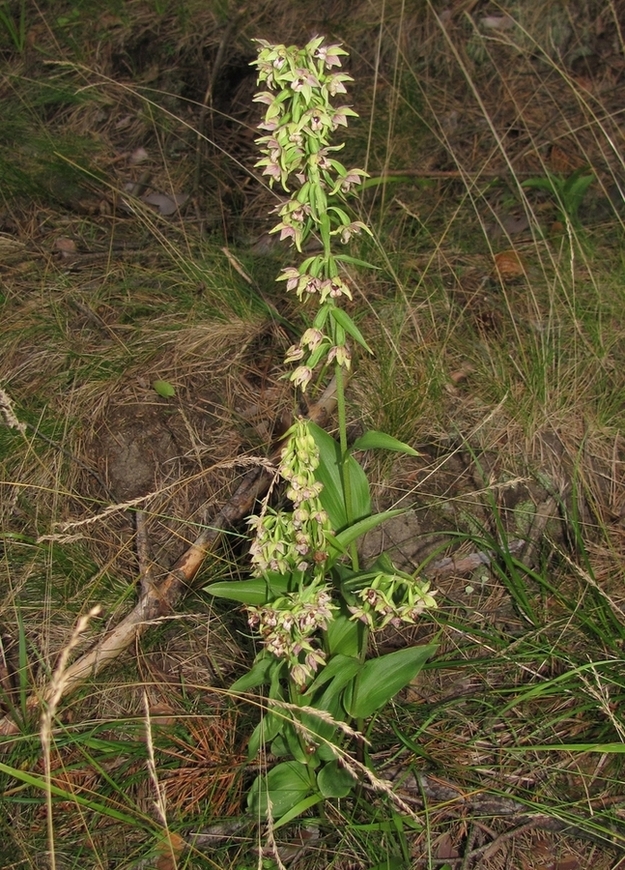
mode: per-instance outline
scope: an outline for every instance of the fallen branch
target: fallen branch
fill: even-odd
[[[232,527],[252,511],[255,501],[266,492],[273,478],[266,469],[256,467],[247,473],[229,501],[210,522],[162,579],[154,580],[142,567],[139,587],[139,598],[134,608],[118,624],[64,671],[63,697],[87,680],[95,676],[109,663],[130,647],[152,622],[170,614],[190,587],[206,557],[215,547],[224,531]],[[320,398],[308,411],[308,416],[319,425],[326,423],[335,406],[335,386],[333,381]],[[50,700],[52,686],[48,685],[27,699],[26,708],[31,711],[38,709],[42,703]],[[0,719],[0,736],[9,736],[20,732],[19,725],[8,715]],[[273,455],[278,456],[280,445],[275,445]]]

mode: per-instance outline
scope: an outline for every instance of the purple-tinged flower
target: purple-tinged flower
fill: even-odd
[[[308,70],[304,68],[297,68],[295,71],[296,77],[291,84],[291,87],[294,91],[299,92],[304,91],[305,88],[320,88],[320,83],[315,75],[314,75]]]
[[[379,593],[374,588],[363,589],[360,594],[364,601],[372,607],[376,607],[379,603],[380,597]]]
[[[291,374],[290,379],[294,384],[296,386],[300,386],[303,392],[305,392],[313,374],[312,370],[306,366],[300,366]]]
[[[302,524],[303,524],[309,520],[310,515],[308,511],[300,507],[293,512],[293,518],[294,524],[296,528],[301,528]]]
[[[355,221],[343,226],[340,230],[340,235],[342,243],[347,243],[353,235],[359,234],[363,229],[367,231],[367,227],[362,221]]]
[[[326,279],[320,284],[321,303],[325,302],[328,296],[334,299],[338,298],[342,296],[347,296],[351,301],[352,295],[348,286],[343,280],[336,276],[334,279]]]
[[[329,150],[328,148],[321,148],[317,154],[317,161],[319,168],[323,170],[328,171],[332,169],[332,165],[331,161],[328,156]]]
[[[324,125],[323,115],[319,112],[312,112],[310,118],[310,127],[313,132],[319,132],[323,129]]]
[[[298,230],[293,225],[282,222],[276,226],[269,232],[280,231],[280,241],[290,238],[296,243],[299,235]]]
[[[354,620],[359,620],[372,629],[374,628],[373,618],[369,610],[366,610],[362,607],[348,606],[348,609],[352,615],[349,619]]]
[[[287,280],[286,288],[287,292],[295,289],[298,285],[302,277],[300,273],[296,268],[290,267],[281,269],[282,274],[277,280]]]
[[[310,675],[310,670],[300,663],[297,663],[291,667],[290,674],[292,679],[296,685],[304,687]]]
[[[260,616],[260,620],[264,628],[275,628],[278,623],[278,617],[276,611],[270,608],[264,608],[261,612]]]
[[[272,93],[268,91],[260,92],[255,94],[252,101],[268,105],[272,105],[275,99]]]
[[[337,73],[327,77],[325,82],[325,86],[331,96],[335,96],[338,94],[343,94],[348,93],[343,83],[344,81],[353,81],[353,78],[349,75]]]
[[[331,347],[328,353],[328,363],[336,359],[337,364],[348,369],[351,367],[351,353],[349,348],[345,345]]]
[[[321,345],[321,344],[325,338],[324,334],[319,330],[315,328],[307,328],[303,334],[300,341],[300,344],[307,347],[311,352]]]
[[[267,120],[262,122],[257,125],[259,130],[265,130],[271,132],[275,131],[279,126],[279,121],[271,119],[273,120]]]
[[[271,182],[282,179],[283,171],[278,163],[271,159],[271,157],[266,157],[256,163],[255,166],[258,167],[264,166],[262,174],[264,177],[265,175],[270,176]]]
[[[284,643],[283,639],[274,635],[274,636],[266,640],[265,645],[268,651],[278,658],[284,657],[287,652],[287,648]]]
[[[341,67],[341,63],[340,56],[344,56],[348,53],[340,47],[340,44],[325,45],[320,45],[315,52],[314,56],[323,62],[326,66],[330,68],[334,66]]]
[[[368,173],[363,170],[355,168],[348,171],[346,175],[338,181],[336,187],[332,192],[335,193],[339,189],[344,193],[348,193],[354,185],[360,184],[363,178],[369,177]]]
[[[335,130],[340,126],[348,126],[347,117],[357,117],[357,113],[347,106],[342,106],[335,109],[335,110],[330,120],[332,129]]]
[[[250,609],[248,612],[248,624],[251,629],[256,629],[260,624],[260,618],[257,610]]]
[[[310,276],[304,285],[303,290],[310,294],[318,293],[321,287],[321,283],[320,279]]]
[[[304,348],[300,345],[292,345],[287,351],[285,358],[285,363],[290,363],[300,361],[304,356]]]

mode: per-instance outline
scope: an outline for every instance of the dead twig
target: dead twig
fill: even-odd
[[[89,650],[64,670],[62,692],[64,697],[87,680],[97,675],[103,668],[131,646],[154,621],[169,616],[191,585],[205,558],[219,542],[223,531],[233,526],[252,511],[255,502],[266,490],[270,484],[272,477],[265,468],[254,468],[247,472],[230,500],[204,528],[193,543],[160,580],[154,580],[146,569],[147,549],[143,527],[139,522],[140,581],[138,585],[139,597],[134,609]],[[335,386],[333,381],[315,404],[308,409],[308,417],[321,426],[327,421],[335,406]],[[43,703],[49,702],[53,688],[49,685],[27,698],[27,709],[34,711]],[[20,732],[17,723],[8,715],[0,720],[0,736],[9,736]],[[279,453],[280,444],[274,446],[274,454]]]

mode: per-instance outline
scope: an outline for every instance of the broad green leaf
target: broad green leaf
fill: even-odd
[[[357,658],[362,648],[364,625],[358,620],[352,620],[345,614],[341,614],[329,623],[326,637],[329,650],[332,655],[342,655]],[[324,671],[330,666],[328,664]]]
[[[285,726],[283,727],[281,732],[285,739],[291,755],[293,759],[303,765],[318,767],[318,761],[310,756],[306,753],[300,737],[291,722],[285,722]]]
[[[259,776],[254,782],[248,795],[248,807],[254,815],[264,821],[267,815],[268,806],[271,801],[271,812],[274,819],[279,819],[301,802],[312,794],[312,788],[307,767],[295,761],[279,763],[267,773]]]
[[[316,471],[316,479],[324,485],[320,499],[334,529],[344,528],[348,522],[346,513],[341,465],[341,453],[339,444],[323,429],[311,422],[308,426],[320,452],[320,464]],[[347,456],[351,486],[353,518],[360,519],[371,513],[371,504],[368,479],[363,469],[352,456]]]
[[[427,660],[437,650],[437,645],[431,644],[424,646],[402,649],[365,662],[354,682],[346,691],[344,697],[346,712],[355,719],[366,719],[380,710],[419,673]]]
[[[288,744],[283,734],[281,733],[276,736],[271,745],[271,754],[277,758],[282,758],[291,754]]]
[[[337,759],[326,764],[319,772],[317,776],[317,786],[322,795],[326,798],[342,798],[347,796],[355,785],[356,781],[346,769],[340,766]]]
[[[248,759],[253,760],[258,754],[260,749],[267,744],[272,742],[281,732],[288,721],[282,716],[271,713],[266,713],[262,718],[252,733],[248,742]]]
[[[231,691],[236,692],[244,692],[256,687],[270,682],[271,672],[279,663],[275,657],[264,652],[254,663],[251,669],[244,675],[234,682],[231,687]]]
[[[271,575],[270,586],[265,578],[254,578],[242,581],[223,581],[204,587],[204,591],[216,597],[236,601],[247,605],[258,606],[264,604],[274,596],[289,591],[290,575],[280,575],[276,573]]]
[[[329,699],[335,694],[340,693],[344,687],[361,669],[362,663],[352,656],[339,654],[333,656],[328,663],[320,672],[303,697],[310,706],[314,694],[323,686],[330,683],[323,694],[324,698]],[[328,710],[325,705],[321,706],[318,701],[313,704],[319,709]],[[351,625],[356,624],[352,621]]]
[[[323,800],[323,796],[318,793],[314,793],[301,801],[293,807],[281,817],[279,821],[274,824],[273,829],[275,831],[289,823],[294,819],[306,812],[310,808]]]
[[[383,449],[407,454],[415,457],[421,455],[409,445],[385,433],[379,431],[371,430],[366,432],[356,440],[351,448],[353,450]]]
[[[346,548],[354,541],[382,523],[395,516],[405,513],[405,509],[394,509],[370,516],[355,523],[345,529],[336,535],[336,540],[341,548]]]
[[[172,384],[166,381],[162,380],[155,380],[152,385],[152,386],[156,393],[162,397],[166,398],[175,396],[175,389]]]
[[[331,314],[335,321],[359,344],[370,353],[374,353],[365,341],[364,337],[352,319],[343,308],[333,307],[331,310]]]

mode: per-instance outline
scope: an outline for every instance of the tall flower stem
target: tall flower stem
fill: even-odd
[[[339,428],[339,441],[341,460],[341,466],[340,470],[343,486],[346,516],[349,525],[354,521],[351,480],[348,460],[349,456],[347,436],[346,408],[344,374],[343,367],[337,363],[335,370],[338,424]],[[352,542],[350,546],[350,557],[353,569],[358,571],[359,563],[356,542]]]

